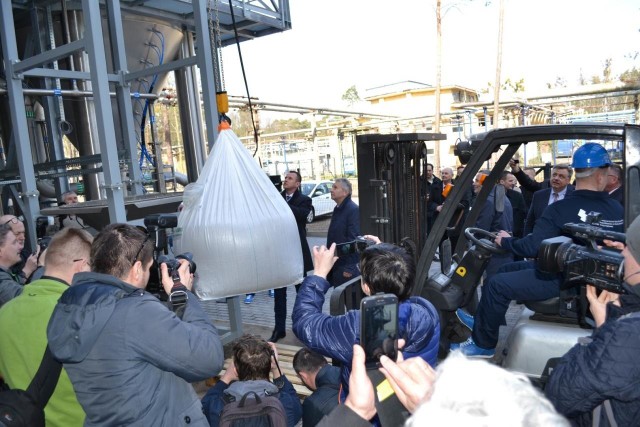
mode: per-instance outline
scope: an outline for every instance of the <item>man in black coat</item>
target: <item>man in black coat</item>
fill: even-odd
[[[573,425],[583,426],[600,425],[613,425],[611,417],[620,426],[638,425],[640,417],[640,366],[637,362],[640,345],[640,218],[636,218],[626,231],[626,247],[622,253],[624,260],[624,276],[622,286],[626,293],[619,295],[603,290],[598,295],[594,286],[587,286],[587,296],[596,326],[590,338],[576,345],[565,355],[551,373],[545,393],[559,412],[567,417]],[[594,409],[600,405],[606,406],[600,411],[600,419],[592,420]],[[611,408],[611,416],[607,422],[606,407]]]
[[[622,167],[617,164],[612,164],[609,169],[608,174],[608,178],[607,185],[605,189],[609,194],[610,197],[618,201],[624,208],[624,199],[623,174]]]
[[[285,176],[283,187],[282,195],[289,206],[296,220],[299,233],[303,258],[303,276],[306,276],[306,272],[313,269],[313,263],[306,236],[306,224],[307,218],[312,208],[312,199],[300,192],[301,177],[298,171],[289,171]],[[274,303],[275,325],[272,335],[268,341],[275,342],[286,336],[287,287],[274,290]]]
[[[305,399],[302,405],[303,414],[302,417],[302,427],[313,427],[325,416],[329,414],[339,403],[339,393],[341,382],[341,368],[329,364],[324,356],[311,350],[306,347],[302,347],[294,356],[292,364],[295,371],[307,388],[314,392]]]
[[[524,230],[524,236],[532,232],[536,222],[542,215],[547,206],[557,201],[562,200],[568,195],[572,193],[574,188],[570,183],[573,172],[572,168],[567,165],[556,165],[552,170],[552,176],[549,182],[550,187],[535,192],[526,218]]]
[[[504,171],[501,175],[500,180],[500,184],[504,186],[506,191],[506,195],[512,205],[513,217],[513,237],[523,237],[524,224],[527,214],[526,205],[522,193],[514,189],[517,181],[514,175],[507,171]]]

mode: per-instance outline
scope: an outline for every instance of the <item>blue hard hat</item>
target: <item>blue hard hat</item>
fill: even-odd
[[[586,143],[576,150],[573,156],[572,167],[576,169],[591,168],[603,167],[611,165],[611,160],[605,148],[601,145],[597,143]]]

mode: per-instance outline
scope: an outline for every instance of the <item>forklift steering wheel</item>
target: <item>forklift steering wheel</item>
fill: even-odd
[[[465,229],[464,233],[468,240],[469,240],[476,245],[484,249],[493,254],[504,254],[508,252],[507,250],[500,247],[495,242],[497,235],[482,229],[474,227],[470,227]]]

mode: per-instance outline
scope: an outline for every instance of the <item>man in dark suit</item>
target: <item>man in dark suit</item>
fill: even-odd
[[[617,164],[612,164],[609,169],[607,177],[608,180],[605,189],[609,194],[610,197],[616,200],[624,207],[624,200],[623,175],[621,166]]]
[[[433,200],[433,196],[441,194],[443,189],[442,180],[433,174],[434,168],[431,163],[427,163],[424,173],[421,177],[422,183],[421,191],[422,191],[423,200],[426,200],[427,220],[427,227],[428,233],[431,229],[435,218],[436,211],[435,210],[436,206],[442,202],[442,200]]]
[[[296,221],[299,233],[303,258],[303,276],[306,276],[307,271],[312,270],[313,266],[312,258],[306,237],[306,220],[312,208],[312,200],[300,192],[301,177],[298,171],[289,171],[285,176],[283,187],[282,195],[292,211]],[[268,341],[275,342],[286,336],[287,287],[274,290],[274,303],[275,325],[272,335]]]
[[[543,189],[535,192],[527,216],[524,229],[524,237],[532,232],[535,225],[536,220],[541,217],[547,206],[555,202],[563,199],[574,190],[573,186],[569,184],[573,171],[569,165],[556,165],[552,170],[552,176],[550,180],[550,188]]]
[[[506,191],[506,195],[512,205],[513,215],[513,237],[522,237],[523,235],[524,225],[527,214],[526,205],[522,193],[514,189],[517,183],[515,176],[511,173],[505,170],[501,175],[499,183],[505,187]]]

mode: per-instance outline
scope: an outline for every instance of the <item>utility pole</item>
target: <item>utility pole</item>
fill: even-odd
[[[499,127],[499,99],[501,83],[502,50],[503,42],[504,17],[505,5],[505,0],[500,0],[499,17],[499,24],[498,41],[497,52],[496,73],[496,77],[494,91],[494,112],[493,116],[494,122],[494,129]]]
[[[440,131],[440,111],[441,107],[440,103],[441,87],[442,39],[442,13],[441,9],[442,5],[442,0],[437,0],[436,7],[437,35],[437,46],[436,69],[435,110],[435,115],[434,132],[439,133]],[[435,141],[434,160],[434,171],[440,169],[440,141]]]

